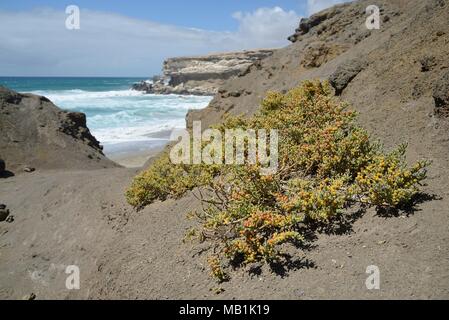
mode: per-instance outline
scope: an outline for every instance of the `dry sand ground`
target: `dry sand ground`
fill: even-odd
[[[397,216],[379,216],[372,209],[361,216],[354,214],[355,223],[341,234],[318,234],[310,252],[297,252],[296,259],[284,272],[263,267],[259,272],[249,273],[247,269],[236,272],[230,282],[222,285],[224,292],[220,296],[210,291],[218,286],[209,279],[201,248],[181,242],[189,224],[185,214],[197,206],[195,198],[189,195],[181,200],[155,204],[137,213],[125,203],[123,193],[137,170],[121,168],[89,171],[65,172],[40,172],[12,177],[0,183],[0,193],[15,217],[14,223],[0,225],[0,272],[0,298],[20,298],[33,292],[40,299],[123,298],[136,299],[220,299],[225,298],[296,299],[393,298],[404,299],[449,298],[448,242],[447,211],[448,187],[439,184],[442,175],[432,170],[427,193],[438,196],[438,200],[428,201],[418,205],[415,211]],[[81,291],[70,291],[65,288],[66,265],[79,265],[81,272]],[[370,265],[377,265],[381,272],[381,291],[370,291],[365,288],[366,268]]]
[[[153,204],[138,213],[126,204],[123,194],[137,170],[122,168],[79,171],[40,171],[0,180],[0,201],[6,203],[15,217],[14,223],[0,223],[0,298],[18,298],[34,293],[38,299],[122,298],[141,299],[198,299],[203,298],[300,299],[391,298],[404,299],[449,298],[449,143],[447,119],[439,119],[433,115],[432,83],[449,67],[447,60],[449,49],[448,5],[445,0],[378,1],[390,18],[383,30],[357,42],[352,40],[363,34],[364,9],[368,1],[344,6],[342,12],[323,24],[328,27],[318,35],[313,31],[296,44],[281,50],[246,75],[226,84],[224,90],[229,92],[240,90],[241,96],[218,95],[207,110],[189,116],[200,116],[207,122],[218,121],[225,111],[253,113],[265,90],[272,88],[282,90],[294,86],[304,78],[327,78],[342,62],[361,56],[367,57],[370,66],[352,81],[342,95],[360,114],[360,123],[389,148],[401,142],[409,142],[408,160],[413,161],[423,158],[434,160],[424,192],[428,196],[411,211],[388,216],[377,213],[372,209],[362,214],[355,212],[349,217],[353,222],[333,233],[317,233],[309,252],[296,251],[291,265],[273,270],[265,266],[250,272],[243,270],[236,271],[231,281],[220,286],[226,291],[217,296],[212,290],[218,286],[209,277],[202,248],[181,242],[191,223],[184,216],[199,205],[191,194],[179,200]],[[301,68],[309,45],[323,40],[329,45],[344,46],[346,51],[335,56],[327,56],[319,67]],[[65,288],[65,266],[77,264],[81,271],[81,290],[71,292]],[[370,265],[379,266],[381,274],[381,289],[373,291],[365,289],[366,269]],[[436,58],[437,66],[427,73],[420,70],[419,59],[430,54]]]

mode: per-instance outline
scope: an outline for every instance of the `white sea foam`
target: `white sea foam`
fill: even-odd
[[[87,91],[76,89],[71,90],[63,90],[33,91],[32,93],[45,96],[49,98],[53,101],[61,100],[68,101],[82,99],[102,99],[107,98],[130,97],[136,97],[145,95],[143,92],[132,90],[103,91]]]
[[[105,144],[111,144],[136,141],[144,141],[163,140],[168,138],[168,136],[159,137],[157,134],[161,133],[165,133],[172,130],[185,127],[185,122],[182,118],[177,120],[170,120],[159,124],[155,123],[148,125],[138,125],[116,128],[105,128],[93,130],[93,133],[99,141],[101,141]]]
[[[212,97],[167,95],[151,95],[132,90],[104,91],[86,91],[75,89],[74,90],[34,91],[33,93],[47,97],[61,108],[86,113],[88,125],[94,135],[102,144],[111,144],[125,142],[152,140],[151,136],[158,136],[157,133],[185,127],[185,115],[189,109],[197,109],[206,107],[210,101]]]

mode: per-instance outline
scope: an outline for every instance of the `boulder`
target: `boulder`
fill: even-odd
[[[4,160],[0,159],[0,176],[2,175],[6,168],[6,166]]]
[[[148,81],[142,81],[132,85],[132,90],[141,91],[148,93],[153,93],[153,83],[152,83]]]
[[[6,209],[6,206],[2,205],[2,207],[0,207],[0,222],[6,221],[6,219],[8,218],[10,211],[9,213],[9,209]]]
[[[23,170],[25,171],[23,172],[31,173],[35,171],[36,169],[32,167],[26,166]]]
[[[329,81],[332,86],[335,90],[337,95],[341,95],[343,91],[348,85],[361,71],[367,67],[367,63],[361,59],[354,59],[356,60],[351,60],[343,63],[337,67],[336,71],[330,76]]]

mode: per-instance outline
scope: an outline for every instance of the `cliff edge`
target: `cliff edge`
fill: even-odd
[[[45,97],[29,94],[21,94],[0,86],[0,158],[4,161],[6,170],[12,172],[19,172],[25,169],[93,169],[115,167],[116,165],[104,156],[101,145],[91,134],[86,125],[86,116],[82,113],[62,111]]]
[[[144,91],[148,93],[167,94],[213,95],[218,92],[218,88],[224,84],[226,80],[230,79],[240,74],[244,74],[250,66],[272,55],[275,50],[266,50],[256,50],[215,54],[200,56],[168,58],[164,63],[163,70],[163,76],[151,81],[144,81],[132,86],[136,90]]]

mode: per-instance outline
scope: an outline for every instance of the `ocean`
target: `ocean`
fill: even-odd
[[[45,96],[59,107],[66,110],[82,112],[86,114],[88,126],[94,136],[104,145],[106,155],[131,150],[149,148],[166,143],[172,129],[185,127],[185,118],[187,110],[205,108],[213,97],[168,95],[153,95],[131,90],[130,87],[135,83],[146,79],[142,78],[99,78],[25,77],[0,77],[0,84],[21,93],[32,93]]]

